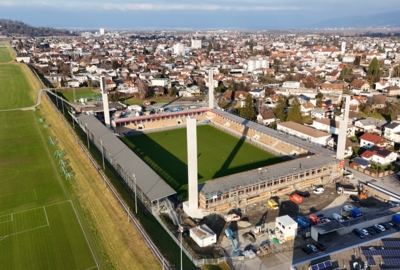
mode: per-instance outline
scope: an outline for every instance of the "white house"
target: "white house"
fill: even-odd
[[[282,86],[282,88],[300,88],[300,82],[294,81],[285,81]]]
[[[376,133],[381,134],[382,130],[382,128],[386,123],[387,125],[387,121],[383,120],[380,120],[372,117],[369,117],[365,118],[357,121],[356,120],[354,124],[359,130],[372,132]]]
[[[339,128],[340,124],[339,121],[336,121],[332,119],[325,118],[323,119],[315,119],[314,118],[313,123],[314,124],[310,125],[316,129],[324,131],[329,133],[332,134],[338,135],[339,133]],[[347,125],[347,131],[346,135],[351,137],[355,135],[355,133],[356,127],[352,125],[348,124]]]
[[[206,224],[202,224],[189,230],[190,237],[201,247],[205,247],[214,244],[217,240],[217,236]]]
[[[400,124],[395,122],[392,122],[392,123],[385,125],[384,128],[383,137],[388,140],[392,142],[392,144],[396,143],[400,143]]]
[[[364,159],[378,164],[385,165],[386,165],[397,160],[397,153],[391,151],[387,149],[376,146],[372,146],[372,147],[365,151],[361,156]]]
[[[290,216],[286,215],[284,216],[280,216],[276,218],[275,222],[276,230],[281,237],[286,241],[295,239],[296,235],[297,235],[298,223],[291,218]]]
[[[279,123],[277,125],[277,130],[302,139],[322,146],[326,146],[328,141],[331,137],[331,134],[330,134],[326,132],[302,125],[292,121],[287,122]]]
[[[257,115],[257,122],[264,125],[269,125],[274,122],[276,121],[276,117],[273,111],[268,110],[270,111],[263,112]]]
[[[385,143],[382,141],[384,141],[382,137],[377,135],[366,132],[361,136],[360,137],[360,145],[361,147],[369,149],[370,148],[373,146],[385,146]]]
[[[26,54],[18,54],[16,58],[16,61],[19,62],[29,63],[31,62],[31,58],[30,55]]]
[[[249,92],[252,97],[255,98],[264,98],[265,94],[265,90],[263,89],[254,89]]]
[[[150,80],[152,81],[151,82],[152,86],[159,86],[167,88],[170,88],[171,87],[171,83],[169,79],[167,78],[154,78]]]
[[[315,108],[310,111],[311,117],[315,119],[322,119],[326,118],[327,110],[326,110],[322,108]]]

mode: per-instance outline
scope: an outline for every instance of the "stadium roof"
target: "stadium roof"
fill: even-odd
[[[83,115],[76,118],[82,127],[87,126],[93,140],[98,146],[102,144],[105,152],[105,156],[113,159],[116,164],[114,167],[120,166],[123,171],[132,178],[133,174],[135,174],[138,188],[145,194],[150,201],[152,201],[166,197],[177,193],[171,187],[128,147],[112,132],[97,119],[91,115]]]

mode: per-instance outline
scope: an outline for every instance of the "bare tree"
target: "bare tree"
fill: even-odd
[[[148,93],[148,87],[139,77],[137,80],[138,94],[140,99],[143,99],[147,97]]]

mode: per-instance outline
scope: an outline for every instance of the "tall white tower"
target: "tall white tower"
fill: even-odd
[[[187,144],[188,166],[188,194],[189,200],[183,203],[183,209],[187,215],[193,218],[201,218],[204,216],[198,207],[198,176],[197,153],[197,139],[196,118],[191,118],[186,118],[187,130]]]
[[[345,54],[346,46],[346,42],[343,41],[341,44],[341,54],[344,55]]]
[[[211,68],[209,71],[209,84],[208,97],[209,107],[210,109],[214,109],[215,105],[214,86],[213,74],[213,70]]]
[[[102,98],[103,104],[104,118],[106,127],[110,129],[111,125],[110,124],[110,117],[109,108],[107,91],[105,81],[105,77],[103,76],[101,76],[100,84],[101,86]]]
[[[105,29],[104,28],[100,28],[99,31],[100,35],[104,35],[105,33]]]
[[[336,156],[340,161],[344,160],[345,154],[344,156],[345,150],[347,134],[347,131],[349,115],[350,100],[350,96],[345,96],[345,107],[343,120],[340,121],[339,128],[338,140]]]

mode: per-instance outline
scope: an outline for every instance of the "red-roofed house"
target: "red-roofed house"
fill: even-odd
[[[397,157],[397,153],[396,153],[384,148],[376,146],[372,146],[372,147],[364,152],[361,156],[363,159],[376,163],[383,165],[389,164],[390,163],[396,161]]]
[[[360,138],[360,146],[367,149],[372,147],[373,146],[381,146],[381,147],[386,145],[386,141],[383,137],[373,134],[366,132],[368,133],[364,133]]]

